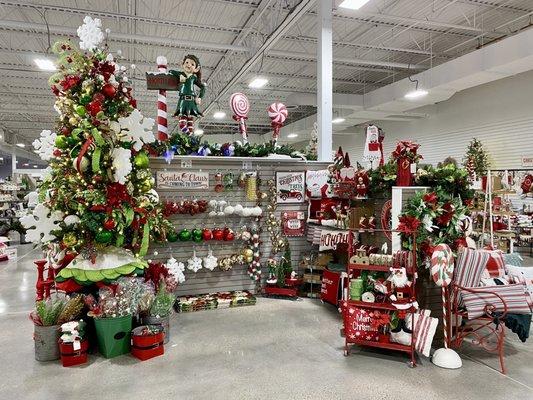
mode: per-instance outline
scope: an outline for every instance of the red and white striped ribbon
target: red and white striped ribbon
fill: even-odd
[[[157,113],[158,140],[163,141],[168,139],[168,133],[167,110],[167,91],[162,89],[158,92]],[[162,56],[158,56],[156,62],[157,60],[158,68],[159,72],[163,73],[167,73],[167,61],[166,57]]]
[[[443,314],[443,320],[442,318],[443,323],[444,333],[444,346],[447,350],[448,346],[448,336],[447,315],[447,298],[446,294],[447,288],[446,286],[442,286],[441,289],[442,294]]]

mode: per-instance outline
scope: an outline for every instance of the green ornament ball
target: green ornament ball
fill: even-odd
[[[68,147],[67,137],[66,137],[62,135],[58,135],[56,138],[55,142],[55,146],[60,149],[64,149]]]
[[[108,113],[113,115],[117,113],[118,109],[117,105],[113,104],[110,104],[107,108]]]
[[[109,243],[112,239],[113,236],[112,232],[108,231],[102,231],[97,234],[95,239],[96,241],[97,242],[101,244],[105,244]]]
[[[166,237],[169,243],[170,242],[176,242],[178,239],[178,233],[174,231],[171,231],[167,233]]]
[[[202,242],[203,239],[202,234],[202,230],[198,229],[194,229],[192,232],[192,240],[195,242]]]
[[[92,96],[88,94],[81,96],[79,101],[81,105],[85,105],[84,106],[91,102],[92,98]]]
[[[191,233],[189,230],[185,229],[184,229],[180,231],[178,236],[180,241],[187,241],[191,240]]]
[[[77,114],[82,117],[86,115],[86,110],[84,106],[80,104],[81,105],[77,105],[74,109]]]
[[[150,178],[149,178],[147,179],[146,179],[139,184],[139,187],[142,192],[147,192],[152,189],[152,182]]]
[[[139,168],[148,168],[149,164],[149,159],[147,154],[143,151],[144,152],[140,152],[135,156],[134,161],[135,165]]]

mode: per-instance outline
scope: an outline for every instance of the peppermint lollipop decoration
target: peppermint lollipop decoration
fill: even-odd
[[[282,103],[272,103],[268,109],[268,114],[271,119],[271,125],[273,129],[273,140],[275,144],[279,136],[279,132],[288,115],[287,107]]]
[[[248,99],[246,95],[242,93],[233,93],[230,99],[230,105],[232,110],[234,114],[233,119],[239,123],[239,130],[242,136],[243,142],[245,145],[248,141],[247,129],[245,121],[248,117],[247,116],[250,110],[250,104]]]

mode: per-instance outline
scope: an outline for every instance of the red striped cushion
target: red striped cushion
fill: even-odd
[[[487,251],[490,256],[488,261],[486,265],[486,268],[484,272],[484,277],[489,278],[495,278],[502,277],[505,273],[505,260],[502,252],[498,250],[494,251]],[[484,249],[480,251],[485,251]]]
[[[457,260],[454,275],[454,283],[463,287],[478,287],[481,281],[481,277],[490,256],[489,252],[469,249],[463,247],[460,251]]]
[[[495,294],[499,295],[506,304],[508,313],[521,314],[527,314],[531,313],[531,309],[528,303],[525,291],[526,287],[522,284],[513,284],[501,286],[488,286],[480,288],[473,288],[474,292],[460,291],[467,310],[469,319],[473,319],[481,316],[485,314],[485,305],[491,305],[495,307],[494,311],[503,312],[504,308],[502,301]]]

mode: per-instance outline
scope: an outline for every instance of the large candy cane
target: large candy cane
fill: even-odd
[[[168,140],[168,133],[167,110],[167,91],[161,88],[158,93],[157,114],[158,140],[163,141]],[[166,57],[162,56],[158,56],[156,60],[158,67],[158,71],[161,73],[167,73],[167,61]]]

